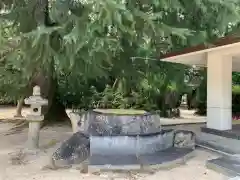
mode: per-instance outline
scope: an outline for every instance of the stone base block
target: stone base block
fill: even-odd
[[[91,153],[92,155],[96,154],[109,155],[115,154],[122,155],[135,155],[140,154],[155,153],[155,152],[164,150],[168,148],[172,147],[173,138],[174,134],[173,130],[163,130],[159,132],[159,133],[146,135],[144,136],[91,136],[90,139]]]
[[[220,158],[214,159],[207,161],[207,167],[216,171],[220,173],[224,174],[228,176],[240,176],[240,161],[238,160],[234,160],[230,158],[226,157],[222,157]]]
[[[182,148],[190,148],[194,149],[195,147],[195,137],[196,137],[194,132],[185,130],[177,130],[176,132],[175,130],[173,142],[173,147]]]

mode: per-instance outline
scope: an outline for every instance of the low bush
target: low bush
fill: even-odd
[[[197,91],[198,93],[196,97],[197,104],[196,109],[197,107],[197,114],[202,115],[206,115],[207,95],[206,89],[205,87],[205,91],[203,87],[199,87],[198,91]],[[232,88],[232,110],[233,116],[239,116],[240,114],[240,85],[233,85]]]
[[[232,109],[233,115],[235,115],[239,116],[240,114],[240,85],[234,85],[232,89]]]

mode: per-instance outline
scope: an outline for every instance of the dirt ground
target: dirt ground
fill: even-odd
[[[157,170],[153,173],[150,174],[138,172],[119,173],[113,172],[108,172],[81,174],[78,168],[74,167],[70,169],[66,169],[52,170],[44,168],[49,162],[49,158],[54,150],[58,147],[61,142],[71,136],[71,128],[67,126],[61,126],[47,127],[41,130],[40,145],[40,151],[35,154],[25,156],[19,153],[21,149],[23,149],[27,139],[27,129],[22,132],[18,132],[15,134],[5,135],[12,126],[12,123],[0,122],[0,180],[160,180],[158,179],[165,180],[227,180],[228,178],[223,175],[208,169],[205,166],[205,162],[209,159],[217,158],[216,154],[203,150],[197,149],[194,157],[185,164],[170,170]],[[0,109],[0,115],[5,116],[4,109],[1,115],[1,107]],[[7,115],[11,116],[13,112]]]
[[[170,170],[161,170],[157,171],[153,174],[133,173],[115,173],[81,174],[77,168],[54,170],[45,169],[44,167],[48,164],[50,155],[63,140],[68,138],[71,134],[70,131],[71,131],[70,127],[52,127],[44,128],[41,133],[40,144],[41,151],[36,154],[30,155],[22,158],[20,154],[16,159],[16,154],[20,149],[24,147],[27,137],[27,130],[20,133],[9,135],[5,135],[5,134],[11,126],[11,124],[1,123],[0,124],[0,180],[70,180],[82,180],[80,179],[89,180],[153,180],[157,179],[166,180],[225,180],[228,178],[211,170],[206,169],[205,164],[206,160],[216,158],[218,155],[202,150],[196,150],[196,156],[190,160],[186,164]]]

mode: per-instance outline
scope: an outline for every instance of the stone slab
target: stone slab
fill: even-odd
[[[139,164],[138,159],[136,156],[137,155],[117,155],[119,154],[112,155],[108,155],[94,154],[96,155],[91,155],[90,160],[90,165],[94,165],[97,166],[101,165],[112,166],[116,165],[121,166],[126,165],[126,166],[130,165],[134,165]]]
[[[208,149],[212,151],[219,152],[217,153],[223,154],[232,155],[236,154],[236,152],[232,150],[230,149],[232,148],[226,148],[223,146],[209,142],[204,141],[200,141],[198,139],[197,143],[197,146]]]
[[[236,177],[229,178],[228,180],[240,180],[240,176],[236,176]]]
[[[196,145],[200,146],[201,147],[209,149],[223,154],[240,154],[240,140],[233,139],[220,136],[202,132],[202,133],[197,134],[196,141]]]
[[[214,159],[207,161],[207,167],[214,170],[227,175],[232,176],[240,176],[240,161],[239,161],[225,157],[219,157],[221,158]]]
[[[162,118],[160,120],[161,126],[165,126],[180,125],[189,125],[200,124],[198,125],[205,124],[206,122],[206,118],[204,117],[205,118],[199,117],[195,117],[187,118],[189,117],[185,118],[186,117],[180,118],[175,118],[173,119],[160,117]]]
[[[195,149],[195,144],[196,136],[194,132],[186,130],[177,130],[174,132],[173,145],[175,147],[182,148],[182,147]]]
[[[173,140],[174,134],[173,130],[169,131],[162,130],[158,134],[154,134],[147,136],[90,136],[90,141],[91,153],[92,155],[97,154],[107,155],[116,154],[120,155],[127,154],[135,154],[133,155],[139,154],[154,153],[154,152],[163,150],[169,148],[173,146]]]
[[[211,134],[221,136],[226,138],[237,139],[235,140],[240,140],[240,135],[239,131],[240,129],[240,125],[233,125],[235,126],[234,130],[236,131],[231,130],[227,130],[225,131],[213,129],[205,127],[202,127],[201,130],[202,132]]]
[[[161,129],[160,121],[160,117],[156,114],[152,114],[148,113],[141,115],[138,114],[134,115],[133,114],[129,115],[119,114],[107,114],[98,112],[90,111],[92,112],[87,112],[90,114],[86,120],[89,125],[88,128],[87,132],[92,135],[97,136],[103,136],[130,135],[142,135],[147,134],[158,133]]]
[[[134,166],[134,165],[138,166],[143,165],[143,166],[150,165],[157,165],[167,163],[173,161],[177,159],[182,158],[193,151],[192,149],[184,148],[169,148],[169,149],[162,151],[156,152],[156,153],[140,155],[141,156],[137,157],[134,155],[117,155],[119,154],[113,155],[102,155],[96,154],[91,156],[90,159],[90,165],[95,166],[123,166],[125,165],[130,166]]]
[[[42,115],[38,116],[36,115],[32,115],[30,114],[26,116],[26,120],[29,122],[40,122],[44,120],[44,116]]]
[[[145,165],[154,165],[166,163],[183,157],[194,150],[187,148],[173,148],[175,147],[171,148],[161,151],[151,154],[145,154],[140,156],[139,159],[140,164]]]

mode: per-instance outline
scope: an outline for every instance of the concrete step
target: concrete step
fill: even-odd
[[[235,160],[231,158],[225,157],[220,157],[220,158],[209,160],[206,164],[207,168],[214,170],[218,172],[226,175],[229,176],[233,177],[240,176],[240,159],[235,159]]]
[[[175,167],[175,165],[184,164],[188,159],[193,157],[195,153],[194,153],[193,149],[183,148],[177,148],[173,147],[165,150],[149,154],[142,154],[138,156],[137,156],[133,154],[126,154],[118,155],[120,154],[110,155],[105,155],[97,154],[91,155],[90,160],[90,167],[100,169],[109,169],[122,170],[127,168],[132,169],[138,169],[145,168],[147,169],[151,167],[163,168],[163,169],[167,168],[167,169]]]
[[[198,133],[196,137],[196,145],[219,153],[225,155],[229,156],[237,154],[240,154],[240,140],[233,139],[211,134],[200,132],[202,133]]]
[[[240,180],[240,176],[235,176],[237,177],[233,177],[227,180]]]
[[[196,139],[196,145],[200,147],[208,149],[216,152],[222,155],[222,157],[216,159],[208,160],[206,163],[207,168],[214,170],[218,172],[226,175],[232,177],[240,176],[240,140],[229,138],[224,137],[208,133],[204,133],[202,132],[197,134]]]

